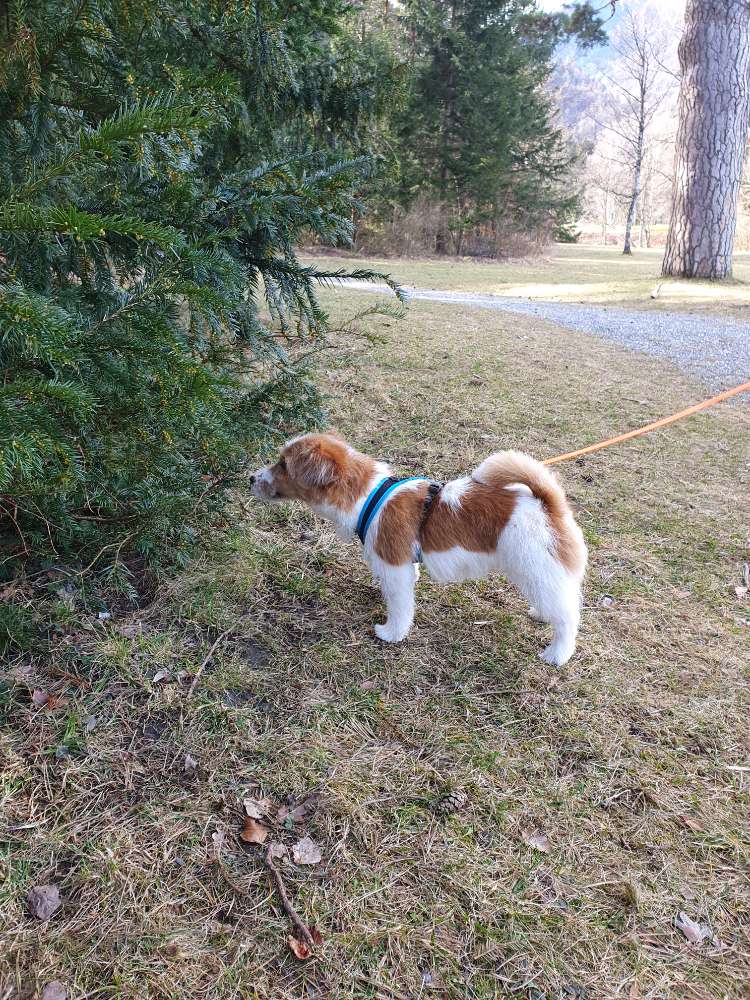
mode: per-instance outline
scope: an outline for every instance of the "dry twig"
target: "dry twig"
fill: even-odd
[[[305,943],[311,950],[315,950],[315,942],[308,927],[300,917],[289,898],[283,879],[274,861],[272,851],[273,845],[269,845],[264,857],[264,862],[271,875],[280,900],[285,912]]]
[[[212,658],[217,648],[238,626],[239,622],[237,621],[221,633],[214,642],[198,668],[185,697],[191,697],[196,686],[205,668]]]

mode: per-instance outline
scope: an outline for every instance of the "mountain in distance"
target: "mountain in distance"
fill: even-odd
[[[661,35],[666,29],[669,39],[669,50],[663,52],[665,66],[676,68],[677,63],[676,54],[684,18],[686,0],[619,0],[614,15],[606,20],[604,27],[612,43],[585,50],[573,43],[561,46],[556,55],[555,65],[549,84],[560,110],[560,123],[566,132],[579,142],[593,141],[600,132],[596,119],[601,118],[602,107],[613,85],[606,77],[616,78],[619,55],[617,48],[618,33],[625,18],[632,15],[654,25]],[[549,11],[560,9],[566,5],[558,0],[538,0],[538,6]],[[601,15],[606,18],[608,13],[608,5]],[[600,0],[599,7],[605,3]]]

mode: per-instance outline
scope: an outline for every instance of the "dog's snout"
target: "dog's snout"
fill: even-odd
[[[256,481],[257,478],[255,474],[251,474],[249,478],[249,482],[250,486],[254,485]]]

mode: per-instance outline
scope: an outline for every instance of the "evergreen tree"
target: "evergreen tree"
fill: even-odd
[[[294,250],[306,232],[328,242],[349,239],[355,190],[369,169],[369,159],[350,157],[385,107],[386,82],[363,77],[351,52],[332,69],[347,42],[345,4],[336,1],[227,3],[132,0],[39,0],[7,7],[0,25],[0,509],[1,572],[7,576],[29,557],[70,560],[99,569],[115,566],[129,548],[147,554],[169,542],[173,552],[193,538],[201,517],[211,516],[248,449],[267,436],[317,419],[319,402],[298,357],[325,330],[325,317],[315,299],[315,284],[339,276],[300,265]]]
[[[440,204],[442,221],[437,234],[435,251],[461,253],[464,232],[468,227],[507,220],[526,231],[542,229],[549,233],[570,219],[577,200],[567,184],[573,157],[555,123],[553,106],[544,89],[554,48],[561,38],[572,34],[588,45],[602,40],[600,23],[588,4],[556,15],[541,15],[532,0],[408,0],[405,7],[414,64],[414,82],[400,122],[401,194],[406,202],[419,193],[429,192]]]

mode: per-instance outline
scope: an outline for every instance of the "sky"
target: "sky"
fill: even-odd
[[[687,0],[618,0],[616,15],[606,20],[604,26],[606,31],[611,33],[617,26],[624,14],[628,11],[635,13],[643,11],[647,8],[654,8],[660,19],[674,24],[680,32]],[[572,42],[558,50],[558,58],[564,59],[573,57],[580,64],[600,68],[613,58],[610,46],[599,46],[586,50],[581,50]],[[573,0],[536,0],[539,7],[550,12],[560,9]],[[606,5],[606,0],[592,0],[594,8]],[[601,16],[606,17],[609,11],[603,11]]]
[[[681,18],[685,10],[686,0],[658,0],[659,13],[668,14],[673,11],[676,17]],[[569,0],[537,0],[538,6],[547,11],[553,11],[561,9]],[[628,8],[637,10],[648,4],[648,0],[619,0],[618,5],[620,13]],[[616,15],[606,26],[610,27],[617,23],[618,17]],[[603,6],[607,0],[600,0],[595,6]]]

